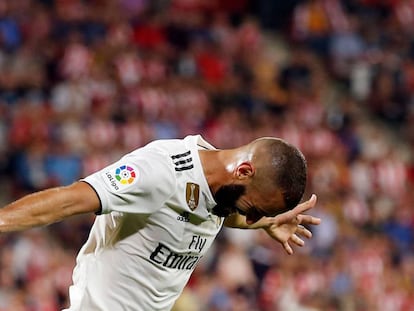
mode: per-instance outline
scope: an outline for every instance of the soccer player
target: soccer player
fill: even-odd
[[[298,205],[304,193],[306,182],[306,163],[301,151],[279,138],[261,138],[235,149],[217,150],[198,135],[179,139],[155,141],[124,156],[117,162],[69,186],[54,188],[28,195],[0,209],[0,232],[16,231],[52,223],[76,214],[89,213],[97,214],[88,239],[78,254],[73,276],[73,285],[69,288],[70,311],[108,311],[121,310],[140,311],[170,310],[186,284],[197,263],[206,252],[223,225],[231,227],[256,229],[263,228],[271,237],[280,242],[288,254],[293,254],[292,243],[300,246],[304,244],[302,237],[310,238],[312,233],[302,225],[318,225],[321,219],[303,214],[316,204],[315,194],[307,201]]]

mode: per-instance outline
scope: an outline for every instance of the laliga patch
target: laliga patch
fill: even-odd
[[[136,175],[135,170],[130,166],[124,165],[116,169],[115,173],[115,177],[117,181],[124,185],[133,183],[136,177]]]
[[[111,187],[115,190],[119,190],[133,184],[136,181],[137,177],[136,168],[130,165],[122,165],[118,167],[105,172],[105,180],[109,185]]]

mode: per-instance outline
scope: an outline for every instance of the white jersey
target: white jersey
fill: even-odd
[[[205,178],[198,153],[198,149],[215,149],[199,136],[189,136],[182,140],[159,140],[151,143],[126,155],[119,161],[83,179],[94,188],[101,202],[102,215],[97,216],[87,241],[78,254],[73,276],[73,284],[70,288],[70,311],[141,311],[170,310],[186,284],[197,263],[209,248],[223,224],[223,219],[212,214],[212,208],[216,205]]]

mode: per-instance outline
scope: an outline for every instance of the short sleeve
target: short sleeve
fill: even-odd
[[[176,183],[173,170],[169,162],[170,158],[166,155],[156,150],[148,149],[143,148],[136,151],[125,156],[118,161],[91,175],[86,177],[82,181],[86,182],[92,186],[96,192],[100,200],[103,214],[115,211],[130,213],[137,213],[148,214],[153,213],[162,207],[168,198],[175,192]]]

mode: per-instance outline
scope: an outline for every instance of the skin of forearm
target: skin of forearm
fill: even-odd
[[[271,224],[269,220],[269,217],[262,217],[261,219],[254,223],[249,225],[246,221],[246,217],[242,215],[236,213],[227,217],[224,223],[224,226],[232,228],[247,229],[260,229],[269,227]]]
[[[28,195],[0,209],[0,232],[19,231],[34,227],[47,225],[56,222],[60,221],[72,215],[95,211],[99,205],[99,201],[94,198],[94,192],[85,183],[79,182],[70,186],[53,188]]]
[[[68,198],[64,195],[59,194],[64,193],[60,187],[47,190],[28,195],[0,209],[0,232],[18,231],[33,227],[46,225],[61,220],[65,217],[65,206],[69,205]]]

